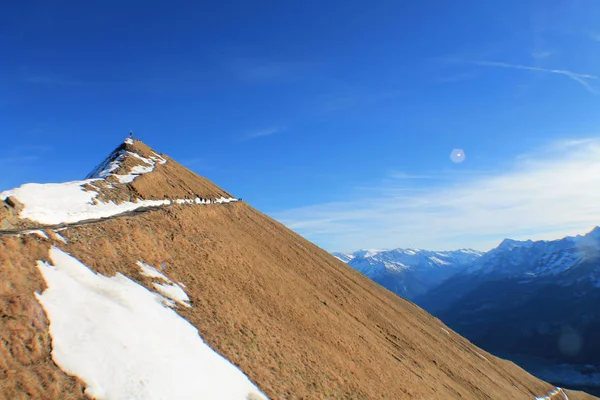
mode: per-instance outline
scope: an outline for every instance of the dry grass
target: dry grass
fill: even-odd
[[[85,398],[82,383],[67,375],[54,364],[51,357],[51,339],[48,332],[48,323],[43,309],[34,296],[34,292],[41,292],[44,288],[43,280],[36,267],[36,262],[47,258],[49,245],[32,235],[20,237],[0,237],[0,399],[12,400],[21,399],[63,399],[68,400]]]
[[[169,161],[165,164],[158,164],[155,169],[160,174],[149,174],[139,177],[129,185],[145,199],[162,199],[166,198],[170,199],[193,198],[199,197],[207,199],[213,199],[221,197],[232,197],[229,193],[221,189],[208,180],[190,171],[173,160],[165,156]]]
[[[304,239],[243,203],[226,205],[175,207],[134,217],[120,218],[106,223],[69,229],[62,232],[70,244],[60,246],[93,269],[109,276],[121,272],[149,287],[149,281],[141,275],[135,263],[139,260],[157,266],[163,264],[168,277],[185,285],[194,307],[178,311],[198,328],[206,342],[237,365],[273,399],[315,399],[324,398],[359,399],[529,399],[552,390],[552,386],[533,377],[510,362],[498,359],[474,346],[418,307],[385,290]],[[572,399],[585,399],[586,395],[570,394]]]
[[[233,197],[205,178],[194,173],[168,157],[157,153],[142,142],[136,140],[133,145],[123,144],[122,147],[147,159],[159,155],[167,160],[166,164],[156,164],[153,173],[143,175],[137,178],[133,182],[126,184],[119,184],[116,178],[110,177],[105,181],[98,181],[93,184],[100,190],[97,199],[104,202],[111,201],[118,203],[140,199],[150,199],[154,200],[171,199],[196,198],[214,199],[221,197]],[[147,165],[136,157],[127,155],[120,163],[120,167],[112,173],[117,174],[128,174],[134,166]]]

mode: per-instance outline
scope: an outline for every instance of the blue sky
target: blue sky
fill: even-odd
[[[490,248],[504,237],[544,239],[585,232],[600,222],[600,155],[600,3],[594,0],[488,1],[270,1],[174,2],[102,1],[13,2],[2,6],[0,17],[0,129],[2,133],[0,191],[31,181],[50,182],[81,179],[133,129],[138,137],[329,250],[352,250],[363,247]],[[467,158],[459,164],[449,159],[453,149],[462,149]]]

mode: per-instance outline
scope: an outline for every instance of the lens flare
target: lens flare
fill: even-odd
[[[462,163],[465,159],[465,152],[461,149],[453,149],[450,156],[451,161],[458,164],[458,163]]]

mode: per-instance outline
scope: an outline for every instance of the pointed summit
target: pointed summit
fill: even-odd
[[[178,199],[188,199],[201,198],[206,199],[231,198],[232,196],[205,178],[201,177],[165,155],[157,152],[139,140],[128,138],[120,145],[100,164],[85,178],[94,179],[100,178],[105,179],[107,183],[115,185],[126,184],[127,187],[125,191],[136,198],[147,200]]]
[[[91,172],[87,175],[85,179],[107,178],[114,177],[121,183],[128,183],[133,181],[138,176],[153,171],[156,164],[165,164],[167,161],[161,156],[140,141],[135,142],[132,138],[128,138],[120,145],[100,164]]]
[[[231,195],[208,180],[189,170],[170,158],[155,151],[141,141],[128,138],[114,150],[84,180],[52,184],[25,184],[18,188],[0,193],[0,229],[79,223],[83,221],[109,217],[138,209],[142,207],[155,207],[175,203],[182,204],[216,202],[222,203],[234,200]]]

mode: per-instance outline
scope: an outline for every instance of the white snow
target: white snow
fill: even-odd
[[[138,260],[137,264],[142,270],[142,274],[148,277],[161,279],[167,282],[166,284],[153,283],[154,287],[164,296],[184,306],[189,307],[189,298],[183,289],[179,285],[174,283],[155,268]]]
[[[41,230],[31,230],[33,231],[28,231],[27,234],[34,234],[41,237],[45,239],[49,239],[46,233]]]
[[[226,203],[238,201],[238,199],[234,198],[228,198],[222,197],[215,200],[216,203]]]
[[[50,225],[75,223],[79,221],[106,218],[143,207],[170,205],[172,200],[142,200],[117,204],[113,202],[104,202],[97,199],[98,195],[101,191],[95,183],[103,181],[110,176],[115,177],[120,184],[126,184],[131,182],[141,175],[152,172],[157,164],[165,164],[167,160],[155,152],[147,158],[143,157],[136,153],[121,149],[116,151],[101,164],[84,180],[61,183],[38,184],[34,183],[26,184],[11,190],[0,192],[0,199],[5,200],[8,196],[13,196],[25,206],[20,212],[20,218],[27,219],[43,224]],[[221,197],[213,200],[194,198],[173,200],[178,204],[230,203],[239,199]],[[141,161],[140,165],[133,166],[126,174],[114,174],[116,170],[122,167],[122,161],[127,157]]]
[[[439,265],[450,265],[451,263],[440,259],[440,258],[433,256],[429,258],[431,259],[430,260],[434,262]]]
[[[64,243],[65,244],[67,244],[67,240],[61,235],[57,232],[59,231],[53,231],[52,235],[54,239],[58,240]]]
[[[126,151],[122,151],[120,155],[113,161],[109,165],[109,167],[99,172],[93,174],[90,178],[100,177],[101,178],[105,178],[112,175],[118,179],[120,183],[124,184],[133,182],[138,177],[153,171],[157,163],[162,164],[166,163],[165,159],[155,153],[149,159],[132,152]],[[147,165],[137,165],[131,168],[129,172],[126,175],[112,174],[112,172],[119,167],[122,160],[126,155],[133,156]]]
[[[172,284],[165,284],[153,283],[153,286],[164,296],[182,305],[187,307],[191,307],[189,303],[189,298],[183,289],[176,284],[170,283]]]
[[[137,264],[142,270],[142,274],[145,276],[153,278],[158,278],[168,282],[170,282],[170,280],[164,275],[155,268],[147,264],[140,261],[138,261]]]
[[[113,154],[101,164],[91,173],[87,177],[87,179],[101,178],[105,178],[110,175],[114,171],[120,167],[120,163],[128,152],[123,150],[121,150]]]
[[[120,183],[124,184],[133,182],[138,176],[154,171],[154,164],[146,165],[146,166],[142,165],[134,166],[127,175],[121,175],[113,174],[118,179]]]
[[[82,186],[89,182],[88,180],[54,184],[37,184],[33,183],[22,185],[21,187],[0,193],[0,199],[4,199],[9,196],[13,196],[24,205],[24,209],[20,212],[20,217],[41,223],[51,225],[63,223],[72,223],[84,220],[105,218],[142,207],[164,205],[169,204],[169,200],[146,200],[116,204],[112,202],[97,202],[93,204],[98,192],[85,190]]]
[[[51,264],[40,260],[37,265],[49,287],[41,294],[35,294],[49,317],[54,361],[66,372],[82,379],[86,385],[86,392],[89,396],[109,400],[122,400],[126,399],[149,400],[166,399],[175,400],[210,399],[229,400],[266,399],[265,395],[236,367],[205,344],[196,328],[171,309],[164,306],[162,297],[120,274],[110,278],[93,272],[73,257],[53,246],[50,251]]]
[[[106,160],[94,169],[85,179],[106,178],[113,175],[121,184],[130,183],[139,176],[153,171],[157,163],[160,164],[164,164],[168,161],[154,151],[149,158],[143,157],[136,153],[121,148],[112,153]],[[141,161],[147,165],[138,165],[133,167],[124,175],[117,174],[113,173],[122,166],[122,161],[127,157],[134,157]],[[132,139],[128,138],[125,142],[127,144],[133,145],[134,143]]]
[[[22,185],[21,187],[0,193],[0,199],[5,199],[9,196],[13,196],[25,206],[20,213],[21,218],[28,219],[42,224],[53,225],[64,223],[74,223],[85,220],[106,218],[143,207],[171,205],[171,200],[142,200],[117,204],[113,202],[101,202],[96,200],[97,192],[85,190],[82,186],[95,180],[85,180],[54,184],[37,184],[33,183]],[[207,204],[205,199],[197,198],[193,199],[177,199],[172,202],[179,204]],[[228,203],[238,201],[238,199],[221,197],[212,202],[217,203]]]

